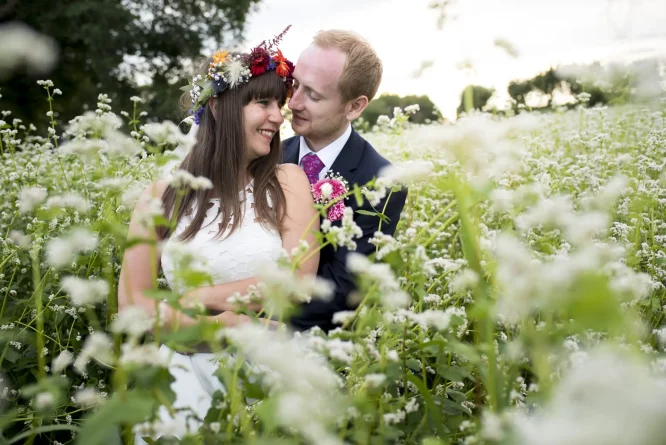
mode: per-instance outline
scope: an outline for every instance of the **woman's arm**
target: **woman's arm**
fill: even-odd
[[[298,246],[302,239],[310,245],[309,253],[315,251],[297,270],[297,274],[316,274],[319,262],[318,242],[313,234],[319,230],[319,218],[313,202],[310,183],[301,168],[291,163],[279,166],[277,175],[285,195],[286,201],[285,217],[280,231],[283,248],[289,252]],[[223,284],[198,288],[190,294],[203,303],[208,309],[219,312],[234,310],[236,306],[227,302],[228,298],[236,292],[243,294],[247,292],[249,286],[256,285],[260,281],[257,276],[246,279]],[[260,305],[254,304],[248,307],[256,312],[261,309]]]
[[[149,314],[154,316],[157,312],[155,300],[145,296],[143,292],[154,288],[154,283],[160,267],[160,252],[156,244],[158,240],[154,228],[147,227],[142,221],[147,212],[151,199],[160,199],[167,185],[166,181],[158,181],[147,188],[140,198],[132,215],[128,232],[128,240],[143,240],[126,249],[123,259],[119,281],[118,294],[119,309],[132,305],[141,307]],[[167,325],[187,326],[196,323],[196,320],[166,305],[161,305],[160,309]],[[237,315],[232,312],[224,312],[212,317],[204,317],[211,321],[215,320],[228,327],[252,319]]]
[[[120,308],[130,305],[139,306],[145,309],[148,314],[155,314],[155,300],[145,296],[142,292],[154,288],[154,284],[160,265],[159,250],[157,246],[157,236],[154,229],[146,226],[142,221],[147,213],[150,201],[154,199],[160,199],[167,185],[165,181],[158,181],[147,188],[139,199],[132,215],[128,232],[128,240],[143,240],[125,250],[122,263],[118,288],[118,303]]]

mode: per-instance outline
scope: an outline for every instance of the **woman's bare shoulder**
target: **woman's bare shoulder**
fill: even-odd
[[[301,193],[310,193],[310,184],[304,171],[296,164],[283,164],[278,166],[277,175],[279,181],[285,191],[288,189],[292,192]]]

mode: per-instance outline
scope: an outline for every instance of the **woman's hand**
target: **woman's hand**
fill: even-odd
[[[227,327],[233,327],[245,323],[257,322],[270,329],[277,330],[286,329],[286,324],[273,320],[261,318],[256,319],[248,316],[247,315],[237,314],[232,311],[226,311],[211,317],[214,319],[222,326]]]

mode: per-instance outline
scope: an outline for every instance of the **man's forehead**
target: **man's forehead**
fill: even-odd
[[[338,50],[332,49],[325,49],[312,45],[305,50],[299,58],[295,67],[294,76],[300,83],[303,83],[315,89],[332,88],[336,88],[346,61],[346,56]]]

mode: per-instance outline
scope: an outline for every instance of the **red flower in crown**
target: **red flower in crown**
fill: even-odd
[[[271,59],[268,53],[265,49],[261,47],[256,47],[250,54],[250,71],[252,76],[258,76],[265,73],[269,66]]]
[[[324,205],[333,201],[347,193],[346,181],[342,178],[330,177],[326,177],[319,180],[312,185],[313,198],[316,203]],[[346,207],[342,198],[330,206],[327,212],[327,219],[333,222],[340,220],[343,216]]]

